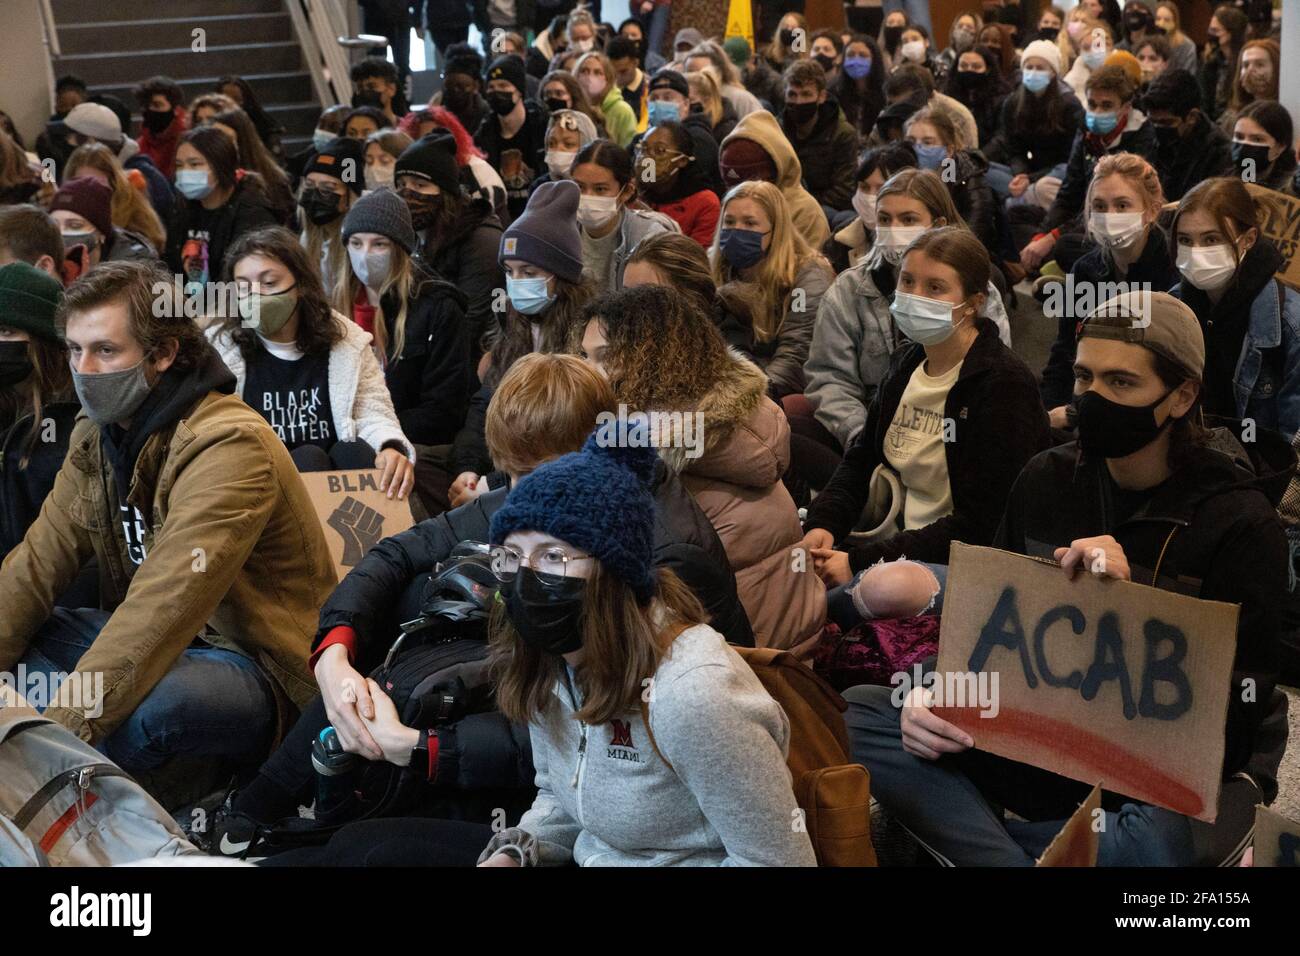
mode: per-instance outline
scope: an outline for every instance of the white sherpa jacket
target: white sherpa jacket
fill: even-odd
[[[328,362],[328,382],[332,415],[339,441],[362,440],[378,452],[388,442],[397,441],[406,455],[414,464],[416,451],[401,429],[386,383],[385,377],[371,346],[372,336],[336,311],[331,315],[345,330],[344,338],[332,347]],[[246,364],[242,353],[232,338],[217,326],[210,326],[206,332],[215,349],[236,378],[238,394],[242,397],[246,376]]]

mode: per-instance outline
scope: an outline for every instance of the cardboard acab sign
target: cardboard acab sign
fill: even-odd
[[[979,679],[995,688],[996,707],[935,706],[936,713],[970,733],[976,747],[1212,823],[1217,813],[1228,699],[1236,640],[1238,606],[1198,599],[1083,572],[1071,581],[1056,564],[995,549],[953,544],[941,623],[937,676],[985,675]]]
[[[380,470],[310,472],[301,474],[319,518],[340,580],[358,563],[367,551],[382,539],[410,528],[413,523],[409,500],[390,499],[379,490]]]

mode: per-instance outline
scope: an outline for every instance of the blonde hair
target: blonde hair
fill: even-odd
[[[727,206],[737,199],[748,199],[757,203],[771,223],[771,238],[767,253],[759,264],[753,283],[757,300],[754,304],[754,334],[760,342],[770,341],[779,333],[799,271],[812,259],[822,259],[794,226],[782,191],[774,184],[763,181],[744,181],[732,188],[723,199],[710,255],[715,282],[719,287],[737,277],[721,252],[719,239]]]
[[[580,72],[584,63],[589,60],[594,60],[598,62],[605,76],[607,85],[605,91],[602,95],[601,102],[597,102],[588,96],[592,106],[599,111],[603,121],[604,115],[602,105],[604,98],[609,95],[610,90],[617,88],[616,74],[611,63],[604,53],[594,49],[581,55],[574,65],[573,74],[580,79]]]
[[[65,163],[64,172],[65,181],[76,177],[76,172],[84,168],[91,168],[105,175],[112,195],[111,206],[111,218],[114,225],[142,236],[153,246],[155,253],[164,250],[166,234],[163,224],[143,191],[145,187],[141,177],[141,185],[137,188],[110,148],[96,142],[89,142],[76,148]]]
[[[1181,28],[1181,14],[1177,3],[1172,0],[1160,0],[1155,7],[1156,12],[1165,9],[1169,11],[1173,19],[1175,28],[1173,32],[1166,35],[1172,47],[1181,46],[1188,38]]]
[[[716,126],[721,119],[723,114],[722,98],[718,84],[711,72],[705,71],[696,71],[685,74],[691,92],[695,93],[702,103],[711,127]]]
[[[926,123],[933,126],[945,146],[952,150],[958,150],[964,148],[958,128],[950,112],[927,106],[916,112],[905,122],[904,129],[905,135],[909,133],[914,126],[921,123]]]
[[[1142,199],[1144,211],[1149,214],[1152,222],[1159,214],[1165,201],[1158,173],[1143,157],[1130,153],[1121,152],[1103,155],[1098,161],[1087,189],[1084,207],[1085,216],[1091,219],[1092,211],[1091,203],[1096,185],[1101,180],[1110,176],[1121,176],[1131,185]]]
[[[401,358],[405,340],[405,325],[409,303],[416,278],[410,255],[394,241],[390,240],[392,256],[390,269],[383,286],[379,289],[373,329],[373,344],[382,364],[389,360],[397,361]],[[362,287],[360,280],[354,275],[344,241],[338,242],[343,248],[344,266],[336,273],[331,295],[333,308],[347,316],[352,316],[354,303]],[[385,314],[382,300],[390,291],[395,292],[398,303],[398,313],[390,320]]]
[[[931,171],[910,167],[896,173],[883,184],[877,194],[877,204],[888,196],[896,194],[917,200],[927,209],[933,219],[944,218],[944,225],[954,225],[963,228],[969,228],[957,209],[946,186],[937,174]]]
[[[334,278],[334,290],[337,290],[339,277],[350,274],[350,262],[342,236],[343,215],[328,224],[319,226],[312,222],[309,217],[303,216],[303,230],[301,241],[313,264],[319,269],[326,241],[329,242],[328,276],[322,272],[322,281],[326,282],[329,276]],[[348,301],[345,308],[339,309],[346,315],[352,315],[352,302]],[[303,189],[308,185],[304,177]]]

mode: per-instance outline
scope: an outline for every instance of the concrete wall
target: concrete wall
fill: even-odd
[[[0,87],[0,107],[14,119],[15,124],[30,150],[52,111],[49,84],[49,60],[42,25],[40,0],[3,0],[3,27],[0,31],[0,62],[3,66],[3,83]]]

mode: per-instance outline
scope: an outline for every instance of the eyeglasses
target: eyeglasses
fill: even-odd
[[[543,546],[527,556],[510,545],[497,545],[491,549],[491,569],[500,582],[509,583],[514,580],[521,567],[529,567],[534,571],[542,584],[549,587],[559,587],[568,576],[568,564],[594,560],[589,556],[571,556],[564,549],[554,545]]]
[[[669,159],[683,154],[665,145],[658,144],[650,146],[639,146],[636,151],[638,157],[647,157],[654,160],[660,160]]]

